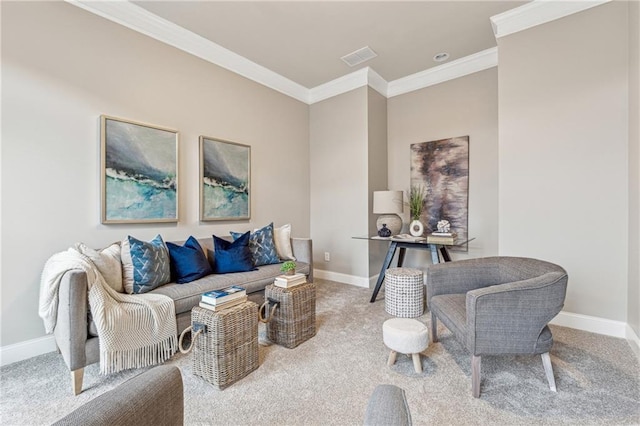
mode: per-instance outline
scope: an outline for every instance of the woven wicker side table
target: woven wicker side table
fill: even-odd
[[[222,389],[241,379],[258,368],[258,305],[252,302],[247,302],[216,312],[204,308],[194,307],[191,314],[192,326],[203,323],[207,329],[196,337],[193,343],[192,366],[193,374],[203,378],[217,387]]]
[[[424,311],[424,296],[425,292],[424,288],[423,273],[421,270],[409,268],[391,268],[386,270],[385,277],[385,311],[388,313],[397,317],[408,318],[414,318],[422,315]]]
[[[316,313],[316,288],[314,283],[306,283],[290,288],[283,288],[272,285],[265,286],[265,297],[280,302],[273,316],[266,325],[267,331],[267,337],[271,342],[292,349],[315,335],[316,331],[315,323]]]

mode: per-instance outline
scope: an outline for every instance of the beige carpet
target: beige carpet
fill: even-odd
[[[267,343],[262,323],[260,331],[260,367],[244,379],[221,391],[191,373],[190,355],[176,355],[169,363],[181,368],[185,386],[185,424],[265,425],[361,425],[369,395],[378,383],[392,383],[405,389],[415,425],[442,424],[462,425],[573,424],[580,425],[603,424],[640,424],[640,366],[627,341],[561,327],[552,327],[555,343],[551,352],[558,392],[553,394],[548,388],[540,357],[516,356],[483,357],[481,399],[472,398],[470,387],[470,356],[445,328],[439,329],[441,342],[430,346],[423,354],[423,374],[415,374],[411,358],[400,356],[394,367],[387,367],[388,350],[383,345],[381,335],[382,322],[392,317],[384,312],[383,293],[375,304],[369,304],[370,290],[317,279],[317,336],[292,350]],[[142,371],[134,370],[108,376],[99,376],[97,364],[86,368],[83,393],[76,397],[71,395],[69,374],[59,354],[50,353],[0,368],[0,425],[30,425],[49,424],[80,405]],[[428,324],[428,315],[418,318]]]

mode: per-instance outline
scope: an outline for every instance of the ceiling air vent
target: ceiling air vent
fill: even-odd
[[[378,55],[370,48],[367,46],[346,55],[341,58],[345,63],[352,67],[374,58]]]

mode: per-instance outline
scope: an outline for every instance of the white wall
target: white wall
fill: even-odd
[[[493,68],[403,95],[388,99],[388,116],[389,188],[408,191],[410,184],[410,144],[424,142],[469,135],[469,235],[476,238],[469,246],[468,253],[451,253],[454,259],[495,255],[498,251],[498,165],[497,70]],[[425,251],[408,250],[405,265],[425,269],[431,262],[429,253]],[[405,208],[404,223],[409,221],[409,211]]]
[[[184,239],[191,234],[199,237],[251,229],[273,221],[278,225],[291,222],[294,236],[309,237],[309,106],[211,64],[63,2],[2,2],[2,264],[1,347],[44,336],[44,328],[37,314],[40,273],[47,257],[80,241],[97,248],[130,235],[149,239],[159,232],[168,240]],[[107,114],[169,127],[180,131],[179,156],[179,223],[159,225],[100,225],[100,187],[99,114]],[[252,217],[250,221],[214,223],[199,223],[198,135],[216,137],[252,145]]]
[[[628,169],[627,3],[611,2],[571,16],[498,39],[499,55],[499,251],[501,255],[521,255],[549,260],[565,267],[570,275],[565,311],[626,322],[627,301]]]

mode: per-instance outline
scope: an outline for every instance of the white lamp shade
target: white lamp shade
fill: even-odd
[[[391,191],[374,191],[373,196],[373,214],[394,214],[403,213],[403,190],[393,190]]]

